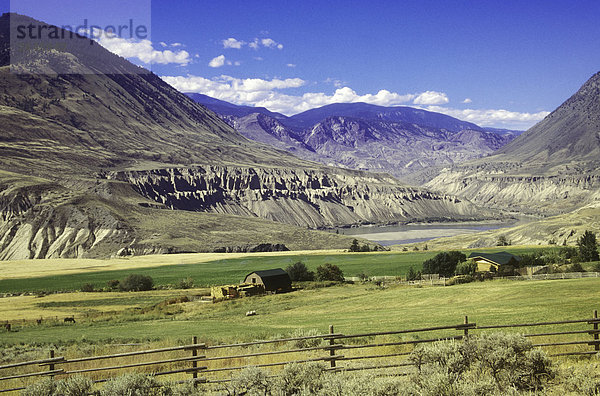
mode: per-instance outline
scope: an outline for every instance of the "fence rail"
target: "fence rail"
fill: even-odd
[[[344,371],[384,369],[408,367],[413,364],[406,359],[415,345],[451,339],[460,340],[478,332],[502,329],[532,328],[553,326],[552,331],[523,334],[527,337],[546,337],[532,345],[549,350],[551,356],[590,356],[600,353],[600,336],[598,312],[594,311],[591,318],[528,323],[478,325],[469,321],[467,316],[460,324],[388,331],[351,334],[336,333],[331,325],[325,334],[220,345],[208,345],[198,342],[194,336],[191,344],[171,347],[94,356],[70,358],[54,356],[54,351],[50,351],[49,358],[0,365],[0,393],[23,390],[31,379],[47,376],[61,378],[71,375],[84,373],[90,375],[95,382],[106,382],[120,370],[141,368],[154,375],[192,375],[187,380],[196,383],[222,383],[231,380],[231,373],[250,367],[280,367],[292,363],[325,362],[331,371]],[[157,357],[149,361],[111,363],[115,360],[134,357],[140,360],[143,356],[173,354],[187,354],[183,356]],[[89,365],[101,361],[110,361],[107,365]],[[556,347],[564,348],[558,352],[551,352]],[[407,372],[396,372],[392,375],[405,375]],[[39,371],[39,367],[47,367],[46,371]],[[562,326],[567,328],[557,330]]]

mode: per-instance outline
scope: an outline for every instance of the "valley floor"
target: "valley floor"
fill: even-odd
[[[486,281],[448,287],[414,287],[395,285],[380,287],[370,283],[307,289],[285,294],[246,298],[213,304],[195,301],[166,305],[157,303],[177,297],[204,294],[206,290],[177,290],[128,293],[81,293],[55,294],[42,297],[26,296],[0,298],[0,316],[13,321],[13,332],[3,332],[1,342],[5,345],[24,343],[35,344],[86,342],[171,340],[189,339],[193,334],[208,342],[242,341],[288,335],[300,330],[326,332],[330,324],[335,325],[336,331],[347,333],[389,330],[460,324],[465,315],[478,324],[500,324],[588,318],[598,306],[597,291],[600,287],[600,278],[547,281]],[[62,318],[74,315],[77,324],[64,324]],[[256,310],[257,316],[246,317],[245,312]],[[45,317],[41,325],[37,325],[33,318]]]

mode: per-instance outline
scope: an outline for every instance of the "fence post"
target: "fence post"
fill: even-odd
[[[332,358],[330,361],[330,366],[331,368],[335,368],[336,366],[336,362],[334,358]],[[329,327],[329,334],[332,335],[334,334],[334,327],[335,326],[331,325]],[[332,357],[336,356],[335,355],[335,349],[331,348],[330,351],[330,356]],[[335,342],[334,338],[330,338],[329,342],[330,346],[332,346],[336,343]]]
[[[600,351],[600,345],[598,342],[598,341],[600,338],[600,336],[597,331],[599,327],[599,325],[596,321],[593,325],[593,328],[595,331],[594,335],[593,335],[595,343],[594,348],[596,352]],[[598,319],[598,310],[594,310],[593,314],[593,318],[596,319]]]
[[[55,352],[52,348],[49,353],[50,359],[54,359],[55,355]],[[49,365],[49,371],[54,371],[55,369],[55,365],[52,361]],[[53,380],[54,376],[53,374],[52,374],[50,376]]]
[[[469,333],[468,327],[465,327],[464,330],[464,335],[463,337],[464,339],[468,338],[468,331]],[[464,324],[467,325],[468,325],[468,316],[465,315],[464,318]]]
[[[193,386],[196,387],[197,385],[197,381],[198,375],[196,370],[195,369],[192,373],[193,381]],[[192,350],[192,357],[197,357],[198,353],[197,349],[194,347]],[[192,368],[196,369],[198,367],[198,363],[195,359],[192,362]],[[193,336],[192,339],[192,344],[195,345],[197,344],[197,336]]]

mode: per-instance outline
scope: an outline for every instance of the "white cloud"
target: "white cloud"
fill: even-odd
[[[247,44],[244,41],[238,40],[234,38],[229,38],[227,39],[222,41],[223,47],[226,49],[230,48],[233,49],[241,49],[243,45]]]
[[[445,104],[449,102],[449,100],[446,94],[441,92],[431,91],[427,91],[420,94],[414,99],[413,103],[420,105],[434,105]]]
[[[167,47],[168,45],[168,44],[164,42],[162,42],[158,43],[163,47]]]
[[[261,40],[261,44],[266,47],[271,48],[273,48],[277,46],[277,44],[273,39],[269,38],[266,38]]]
[[[535,113],[509,111],[502,109],[455,109],[438,106],[428,106],[426,110],[442,113],[466,121],[472,122],[481,126],[487,126],[502,127],[520,129],[527,129],[547,116],[550,112],[546,111],[542,111]]]
[[[263,61],[264,59],[261,57],[254,57],[255,60],[259,61]]]
[[[472,99],[468,98],[465,98],[462,102],[462,103],[467,104],[472,103]]]
[[[290,63],[289,63],[285,66],[292,68],[294,68],[298,65]]]
[[[108,50],[125,58],[137,58],[142,62],[148,64],[172,64],[186,65],[191,62],[190,55],[187,51],[182,50],[178,51],[165,50],[161,51],[154,49],[151,41],[147,40],[124,39],[107,32],[95,31],[94,36],[98,43]],[[165,43],[160,43],[163,48]]]
[[[261,39],[255,38],[252,42],[248,43],[248,46],[253,49],[258,50],[261,45],[266,48],[277,49],[282,50],[284,46],[281,44],[270,38],[265,38]]]
[[[180,43],[177,42],[170,45],[173,47],[182,47],[183,45],[184,44]]]
[[[223,55],[221,55],[214,58],[209,62],[208,66],[215,68],[222,67],[225,63],[225,56]]]
[[[343,87],[346,83],[338,79],[328,78],[325,81],[324,79],[324,83],[331,84],[335,87],[338,88],[339,88]]]
[[[287,115],[291,115],[314,108],[333,103],[344,103],[363,102],[383,106],[392,106],[410,103],[418,98],[433,98],[432,91],[416,94],[403,94],[382,90],[374,94],[368,94],[360,95],[348,86],[338,87],[331,95],[321,92],[309,92],[299,95],[291,95],[280,91],[287,89],[304,87],[308,84],[305,80],[298,78],[265,80],[256,78],[242,79],[224,75],[212,79],[191,75],[185,76],[163,76],[163,80],[182,92],[192,92],[205,94],[212,97],[241,105],[261,106]],[[518,129],[527,129],[550,113],[543,110],[537,113],[526,113],[489,109],[478,110],[474,109],[455,109],[437,105],[424,105],[423,109],[444,114],[480,125]],[[446,95],[442,93],[437,93],[439,97],[448,99]],[[339,83],[338,80],[327,79],[326,82]]]
[[[338,88],[332,95],[318,92],[310,92],[299,95],[289,95],[279,91],[291,88],[298,88],[306,85],[306,81],[299,78],[265,80],[261,79],[240,79],[225,75],[212,79],[190,75],[187,76],[166,76],[161,78],[182,92],[191,92],[202,93],[215,98],[242,105],[262,106],[289,115],[333,103],[363,102],[385,106],[391,106],[406,103],[415,98],[414,94],[402,95],[385,90],[381,90],[374,94],[359,95],[349,87]]]

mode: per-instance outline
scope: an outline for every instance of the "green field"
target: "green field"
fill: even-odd
[[[15,322],[14,332],[1,334],[0,342],[6,345],[23,343],[38,344],[118,340],[127,341],[163,340],[167,341],[188,340],[193,334],[208,342],[239,341],[288,335],[300,329],[326,332],[331,323],[338,332],[348,333],[415,328],[462,323],[464,315],[468,315],[470,321],[480,324],[501,324],[589,318],[594,309],[599,309],[600,278],[583,279],[548,281],[486,281],[448,287],[425,287],[393,286],[383,289],[375,287],[372,283],[336,286],[311,290],[303,290],[286,294],[247,298],[212,304],[193,302],[171,305],[164,309],[156,308],[144,311],[133,309],[109,315],[79,317],[75,326],[49,322],[39,326]],[[54,296],[32,298],[30,308],[22,307],[24,313],[29,309],[39,310],[46,300],[51,301]],[[78,300],[101,298],[108,293],[73,293],[71,299]],[[244,316],[248,310],[256,310],[259,315],[251,317]],[[138,293],[130,293],[132,306],[136,304]],[[186,291],[170,291],[174,295],[180,295]],[[139,294],[139,298],[147,301],[148,295]],[[87,302],[88,307],[94,306],[94,302]],[[526,328],[520,331],[533,331]]]
[[[176,264],[143,268],[119,270],[86,272],[38,277],[7,279],[0,280],[0,293],[10,293],[48,291],[71,291],[78,290],[86,283],[92,284],[97,288],[105,287],[109,280],[122,279],[130,274],[141,273],[151,276],[157,285],[175,284],[181,280],[190,277],[194,279],[196,285],[202,287],[215,285],[239,283],[249,273],[256,270],[283,268],[298,261],[304,262],[310,270],[314,270],[320,265],[327,263],[338,265],[346,276],[356,276],[362,273],[371,276],[404,276],[412,265],[418,271],[422,266],[423,261],[434,256],[438,252],[428,251],[410,252],[349,253],[322,254],[305,254],[282,256],[256,256],[234,259],[225,259],[193,264]],[[516,254],[530,252],[539,247],[504,247],[502,248],[487,248],[482,251],[506,250]]]

